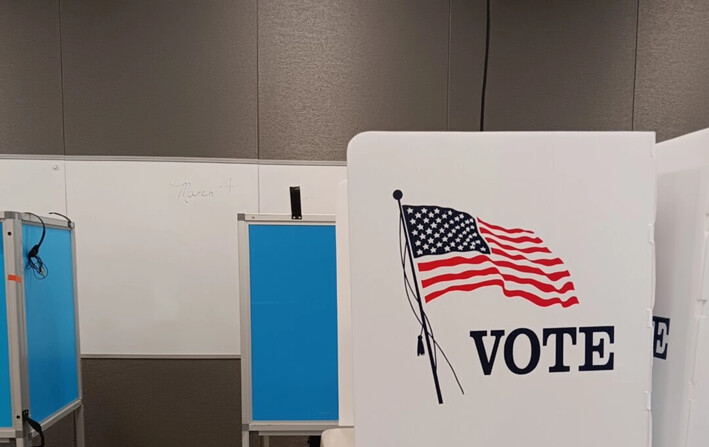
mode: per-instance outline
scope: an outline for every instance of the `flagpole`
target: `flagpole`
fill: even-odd
[[[442,395],[437,372],[437,366],[434,360],[429,334],[428,325],[425,312],[423,306],[416,274],[416,268],[413,260],[412,247],[409,238],[408,232],[404,227],[404,231],[409,254],[409,260],[411,267],[416,296],[419,307],[421,322],[423,329],[435,386],[439,404],[443,403]],[[397,200],[400,213],[400,222],[406,225],[404,213],[401,201],[403,194],[400,190],[395,190],[393,194],[394,199]]]

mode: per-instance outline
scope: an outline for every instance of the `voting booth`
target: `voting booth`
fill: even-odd
[[[654,326],[653,349],[654,358],[653,375],[653,445],[657,447],[697,447],[709,445],[709,332],[706,326],[706,302],[709,297],[709,222],[706,217],[709,213],[709,129],[657,144],[656,150],[658,177],[657,223],[656,227],[657,273],[656,299],[653,322]]]
[[[651,353],[654,268],[655,171],[653,133],[374,133],[358,134],[348,148],[349,227],[354,361],[354,400],[355,444],[360,447],[454,445],[509,446],[548,445],[649,447],[651,440]]]
[[[0,442],[8,442],[19,447],[29,447],[33,437],[66,416],[74,414],[76,425],[76,445],[84,446],[80,358],[76,293],[76,275],[74,241],[74,224],[68,220],[43,217],[25,213],[5,212],[0,214],[2,229],[0,269],[3,273],[3,280],[0,285],[0,332],[6,335],[0,339]]]
[[[242,364],[242,445],[249,446],[249,433],[257,433],[262,436],[285,435],[318,435],[326,429],[337,426],[339,417],[338,384],[336,241],[334,216],[303,216],[239,214],[239,246]]]

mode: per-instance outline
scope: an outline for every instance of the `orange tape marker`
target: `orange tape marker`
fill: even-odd
[[[14,281],[20,283],[22,283],[22,278],[19,276],[11,274],[8,275],[8,280],[10,281]]]

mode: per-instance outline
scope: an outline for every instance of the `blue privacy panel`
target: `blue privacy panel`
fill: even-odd
[[[48,269],[48,274],[45,279],[37,279],[29,269],[25,271],[25,296],[29,373],[30,405],[31,417],[40,422],[79,398],[78,381],[72,252],[71,235],[69,230],[47,228],[46,236],[40,250],[39,255]],[[25,254],[40,240],[42,228],[32,225],[23,225],[23,250]]]
[[[3,238],[0,234],[0,272],[3,276],[0,279],[0,428],[7,428],[12,426],[12,413],[11,400],[10,377],[9,356],[8,333],[6,298],[6,284],[7,272],[5,271],[3,251]]]
[[[249,242],[251,309],[252,398],[254,421],[333,421],[338,419],[337,322],[336,264],[335,249],[335,227],[331,225],[249,225]]]

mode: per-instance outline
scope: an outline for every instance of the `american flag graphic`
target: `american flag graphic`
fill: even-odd
[[[544,307],[559,305],[566,308],[579,303],[570,274],[561,259],[555,256],[539,237],[529,230],[517,228],[509,228],[492,224],[455,209],[438,206],[423,206],[401,205],[402,221],[410,251],[415,261],[422,296],[426,303],[450,292],[470,292],[483,287],[499,287],[507,298],[523,298],[536,305]]]

